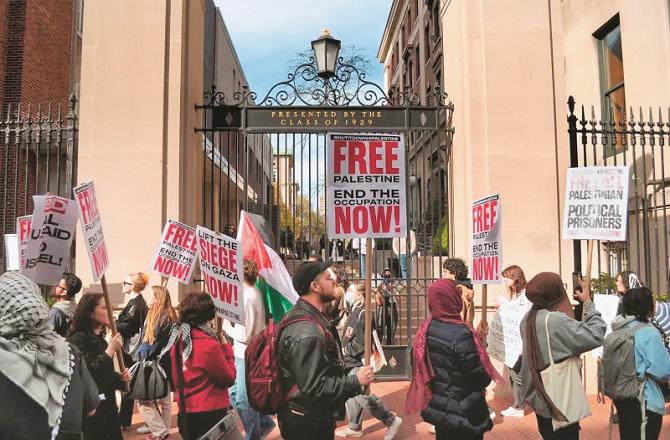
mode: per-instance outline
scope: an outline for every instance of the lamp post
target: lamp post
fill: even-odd
[[[334,76],[339,52],[341,47],[341,41],[332,37],[329,30],[325,29],[320,37],[312,41],[311,44],[316,62],[317,70],[317,75],[322,79],[326,80]]]

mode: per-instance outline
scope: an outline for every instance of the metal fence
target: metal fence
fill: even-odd
[[[0,190],[2,229],[0,236],[0,250],[1,270],[6,269],[4,235],[16,233],[16,217],[31,214],[33,209],[32,195],[49,193],[71,198],[73,183],[76,177],[77,133],[76,97],[72,94],[65,109],[61,104],[53,105],[9,105],[0,120]]]
[[[669,226],[670,196],[670,163],[666,150],[670,144],[670,108],[638,109],[606,108],[603,115],[598,116],[593,105],[588,112],[583,106],[575,113],[575,100],[571,95],[568,102],[569,113],[568,120],[571,167],[628,165],[631,169],[627,237],[626,242],[614,242],[598,241],[594,256],[594,289],[604,292],[614,291],[617,273],[626,270],[635,271],[658,298],[667,298],[670,280]],[[574,240],[575,271],[582,272],[582,259],[585,255],[586,247]]]

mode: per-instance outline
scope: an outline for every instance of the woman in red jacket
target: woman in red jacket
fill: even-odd
[[[179,307],[180,322],[174,328],[170,338],[170,345],[177,341],[171,348],[172,371],[173,383],[177,391],[177,398],[180,410],[178,420],[179,430],[185,440],[198,439],[227,414],[230,407],[228,389],[235,381],[236,373],[232,346],[225,342],[220,341],[214,330],[208,324],[215,316],[215,307],[209,295],[203,292],[190,293],[181,303]],[[182,396],[179,385],[183,385],[183,394],[185,402],[181,402]]]

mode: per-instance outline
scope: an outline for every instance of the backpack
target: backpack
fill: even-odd
[[[604,340],[602,362],[602,381],[605,395],[613,399],[618,398],[628,398],[639,399],[643,385],[643,381],[638,379],[635,362],[635,354],[634,350],[635,344],[634,336],[636,331],[643,326],[642,322],[637,324],[616,330],[609,334]]]
[[[288,398],[297,388],[294,384],[286,395],[282,392],[278,354],[279,335],[284,328],[291,324],[303,321],[309,321],[317,324],[327,336],[329,333],[318,320],[307,317],[301,317],[295,319],[283,320],[277,327],[272,319],[269,320],[269,325],[260,333],[254,336],[248,344],[245,353],[245,376],[247,395],[250,406],[262,414],[275,415],[282,406],[287,404]]]

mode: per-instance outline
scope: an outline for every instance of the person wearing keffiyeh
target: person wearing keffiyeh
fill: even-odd
[[[211,298],[206,292],[196,292],[188,295],[183,299],[178,308],[180,321],[173,329],[168,344],[172,365],[172,382],[175,387],[180,410],[178,421],[179,430],[185,440],[195,439],[199,438],[208,431],[227,414],[230,403],[228,388],[233,385],[236,375],[233,350],[230,344],[220,341],[218,336],[208,323],[215,318],[215,307]],[[178,388],[183,385],[183,393]],[[182,393],[186,401],[182,403]]]
[[[67,343],[64,338],[57,334],[48,322],[48,307],[42,297],[38,286],[19,272],[6,272],[0,278],[0,395],[5,403],[0,412],[0,439],[60,439],[81,438],[83,416],[91,415],[99,404],[98,390],[79,351]]]

